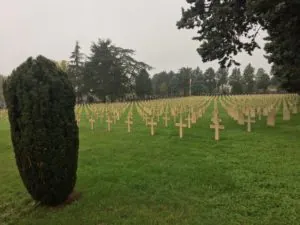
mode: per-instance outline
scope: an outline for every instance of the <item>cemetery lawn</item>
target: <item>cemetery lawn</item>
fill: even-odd
[[[41,207],[36,207],[23,186],[16,167],[10,138],[8,121],[0,121],[0,225],[23,225],[115,225],[119,224],[154,225],[293,225],[300,224],[300,114],[292,116],[291,121],[282,121],[282,114],[277,115],[276,128],[267,128],[265,118],[253,124],[253,133],[246,133],[246,126],[239,126],[222,110],[220,114],[225,128],[221,133],[219,142],[213,141],[214,130],[209,129],[212,104],[204,116],[190,129],[185,128],[182,141],[178,136],[178,129],[172,125],[168,128],[164,128],[162,118],[154,136],[150,136],[150,131],[134,109],[134,118],[133,133],[128,134],[124,115],[112,129],[111,134],[105,131],[105,124],[97,122],[94,132],[90,130],[88,120],[83,117],[80,126],[80,149],[77,186],[76,190],[82,193],[81,200],[64,208],[52,209]]]

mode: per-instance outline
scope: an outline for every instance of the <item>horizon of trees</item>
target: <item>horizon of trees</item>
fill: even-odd
[[[239,94],[266,93],[270,86],[277,88],[281,85],[275,77],[270,75],[262,68],[255,69],[250,63],[241,71],[240,67],[235,67],[230,72],[228,68],[221,68],[215,69],[211,67],[205,70],[201,70],[201,68],[182,67],[177,72],[173,71],[163,71],[150,75],[151,66],[134,58],[135,51],[117,46],[109,39],[99,39],[91,44],[90,48],[90,52],[87,56],[82,52],[78,41],[76,41],[74,49],[70,54],[69,60],[56,61],[57,66],[67,73],[68,77],[72,84],[76,95],[77,103],[86,102],[103,101],[101,102],[141,99],[149,99],[163,97],[173,97],[194,95],[229,94]],[[0,75],[0,102],[4,102],[2,91],[2,84],[5,77]]]
[[[131,49],[127,49],[114,45],[110,39],[98,39],[98,42],[93,42],[90,48],[91,53],[87,56],[82,52],[78,40],[75,44],[74,50],[71,52],[69,61],[64,60],[56,63],[68,73],[69,78],[73,85],[77,98],[77,102],[90,101],[111,101],[128,99],[148,99],[162,97],[216,94],[238,94],[265,93],[270,85],[277,87],[280,85],[275,77],[271,77],[262,67],[257,70],[249,63],[242,73],[240,69],[236,67],[231,72],[226,68],[219,68],[216,70],[211,67],[203,71],[198,67],[194,69],[189,67],[182,67],[176,72],[172,71],[163,71],[150,76],[151,66],[134,58],[135,51]]]
[[[186,96],[190,95],[235,94],[267,93],[269,88],[273,87],[278,90],[279,84],[278,80],[274,76],[270,76],[263,68],[258,68],[257,70],[249,63],[242,72],[239,67],[234,67],[231,72],[226,68],[220,68],[217,70],[211,67],[203,71],[198,67],[194,69],[189,67],[183,67],[176,72],[172,71],[165,71],[155,74],[152,78],[153,96]]]

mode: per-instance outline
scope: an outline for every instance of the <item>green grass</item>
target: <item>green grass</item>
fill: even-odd
[[[172,127],[165,129],[161,119],[155,137],[150,136],[150,129],[145,127],[135,110],[133,133],[128,135],[124,117],[114,126],[111,133],[106,132],[103,124],[97,124],[94,133],[90,130],[87,120],[83,119],[80,126],[80,149],[77,188],[82,194],[80,201],[61,209],[52,209],[40,207],[35,208],[20,179],[15,163],[10,138],[8,122],[0,121],[0,224],[35,225],[57,225],[64,224],[85,225],[148,224],[167,225],[260,225],[295,225],[300,223],[300,114],[292,117],[291,121],[282,121],[282,116],[278,114],[276,128],[267,128],[265,119],[254,124],[252,133],[247,133],[246,128],[238,125],[221,110],[221,115],[225,129],[221,134],[220,142],[213,141],[214,131],[209,129],[212,104],[205,115],[190,129],[184,129],[184,137],[181,141],[178,136],[178,130]]]

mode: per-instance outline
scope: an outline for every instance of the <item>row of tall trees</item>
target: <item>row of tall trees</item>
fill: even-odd
[[[79,43],[76,42],[74,49],[71,53],[69,61],[64,61],[56,62],[58,66],[67,73],[69,78],[72,83],[76,97],[78,102],[87,101],[112,101],[125,99],[140,98],[142,99],[155,97],[178,96],[183,96],[207,94],[236,94],[266,92],[270,85],[279,86],[277,81],[273,76],[272,80],[264,69],[260,68],[256,71],[254,67],[250,64],[241,72],[240,68],[235,68],[231,71],[227,68],[221,67],[217,70],[211,67],[203,72],[199,67],[195,68],[183,67],[176,72],[172,71],[167,72],[165,71],[155,74],[151,79],[149,73],[152,68],[149,65],[134,58],[135,52],[131,49],[126,49],[115,45],[108,39],[100,39],[96,42],[92,43],[90,50],[90,54],[87,56],[82,52]]]
[[[156,96],[182,96],[206,94],[227,94],[232,93],[232,94],[255,93],[262,93],[266,92],[269,86],[272,85],[277,87],[278,83],[275,77],[271,78],[263,68],[259,68],[256,72],[254,67],[250,64],[246,66],[243,72],[237,67],[232,70],[230,75],[228,68],[220,68],[216,71],[211,67],[203,72],[199,67],[195,68],[183,67],[176,73],[172,71],[168,72],[161,72],[154,75],[152,79],[153,94]]]
[[[212,68],[202,71],[199,67],[195,68],[183,67],[176,72],[172,71],[167,72],[165,71],[155,74],[151,79],[149,73],[152,68],[147,64],[135,59],[133,50],[119,47],[115,45],[109,40],[100,39],[92,44],[90,48],[91,53],[87,56],[82,52],[79,43],[76,42],[74,49],[71,53],[69,61],[64,60],[56,62],[59,67],[68,74],[68,77],[72,84],[76,95],[77,102],[90,101],[112,101],[124,99],[140,98],[142,99],[156,97],[197,95],[206,94],[226,94],[230,93],[235,94],[265,92],[270,85],[279,86],[277,79],[271,78],[262,67],[257,70],[250,64],[243,70],[243,74],[239,68],[234,68],[231,72],[226,68],[220,68],[216,71]],[[0,75],[0,104],[4,102],[2,90],[2,85],[4,77]]]
[[[212,67],[203,72],[199,67],[195,68],[183,67],[177,72],[170,71],[168,72],[164,71],[156,74],[151,79],[148,71],[152,69],[148,64],[139,61],[134,58],[134,51],[131,49],[126,49],[112,44],[111,40],[100,39],[92,44],[90,48],[91,53],[87,57],[82,53],[80,45],[76,42],[75,47],[70,56],[70,61],[58,61],[58,65],[67,72],[76,93],[77,101],[91,100],[112,101],[128,98],[144,98],[168,96],[182,96],[208,94],[226,94],[231,93],[235,94],[265,92],[271,83],[269,76],[263,68],[256,70],[250,63],[244,70],[242,74],[239,68],[234,68],[229,77],[229,69],[220,67],[216,72]]]

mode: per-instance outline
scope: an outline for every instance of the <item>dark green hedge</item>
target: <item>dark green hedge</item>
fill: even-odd
[[[75,103],[75,97],[71,83],[68,81],[67,74],[61,70],[51,60],[39,55],[36,59],[30,58],[16,69],[4,84],[4,95],[8,110],[11,129],[11,137],[15,154],[16,162],[23,182],[33,199],[46,205],[54,206],[63,203],[74,188],[76,181],[76,176],[78,156],[78,128],[76,124],[74,111]]]

